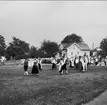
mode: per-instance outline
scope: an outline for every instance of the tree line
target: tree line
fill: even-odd
[[[5,40],[5,39],[1,34],[0,36],[0,56],[5,56],[8,60],[11,59],[20,59],[27,58],[42,57],[52,57],[56,55],[56,54],[59,50],[59,45],[55,42],[47,40],[44,40],[42,43],[40,48],[38,48],[34,46],[30,46],[30,44],[18,38],[14,37],[12,37],[12,41],[8,44],[10,45],[6,45]]]
[[[12,41],[7,45],[6,46],[5,39],[2,34],[1,36],[0,34],[0,56],[5,56],[8,60],[11,59],[22,59],[28,57],[26,58],[42,57],[54,57],[60,50],[60,48],[57,42],[52,41],[48,40],[43,40],[43,41],[40,48],[38,48],[34,46],[31,46],[30,48],[30,44],[18,38],[13,36],[12,39]],[[61,44],[68,43],[72,43],[77,42],[75,43],[83,42],[83,41],[82,37],[77,35],[73,33],[74,34],[67,35],[61,42]],[[101,42],[100,43],[100,48],[103,50],[99,53],[104,57],[107,56],[107,38],[103,38]]]

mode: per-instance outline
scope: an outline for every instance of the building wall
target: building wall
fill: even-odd
[[[88,55],[90,55],[90,51],[81,51],[81,49],[77,46],[75,44],[71,45],[71,46],[67,48],[67,57],[70,58],[76,56],[83,56],[86,52],[86,55],[90,56]]]

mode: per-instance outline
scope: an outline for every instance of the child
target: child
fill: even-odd
[[[27,71],[28,67],[28,61],[29,60],[25,59],[24,64],[24,72],[25,70],[24,75],[29,75]]]
[[[37,61],[36,63],[35,61],[32,68],[32,72],[30,73],[34,74],[39,75],[39,70]]]

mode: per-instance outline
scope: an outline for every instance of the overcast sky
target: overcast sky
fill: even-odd
[[[99,46],[101,40],[107,36],[107,1],[4,1],[6,2],[1,1],[0,4],[0,34],[4,36],[7,43],[11,41],[12,41],[12,36],[16,36],[22,40],[24,40],[32,45],[36,46],[34,47],[39,47],[42,41],[45,39],[53,41],[60,43],[63,38],[67,35],[74,33],[81,36],[85,42],[89,45],[90,48],[92,48],[92,44],[94,41],[95,45],[95,46]]]

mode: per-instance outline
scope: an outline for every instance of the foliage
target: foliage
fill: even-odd
[[[39,51],[43,53],[44,57],[54,57],[59,50],[59,47],[57,43],[55,42],[48,41],[44,40]]]
[[[42,59],[42,63],[49,64],[51,64],[52,63],[50,59]]]
[[[5,53],[6,44],[5,43],[5,39],[1,34],[0,36],[0,56],[3,56]]]
[[[83,41],[82,37],[77,35],[73,33],[74,34],[68,35],[60,42],[63,43],[74,43],[74,42],[78,43]]]
[[[38,53],[39,53],[36,47],[32,46],[30,49],[30,58],[38,57]]]
[[[10,57],[11,56],[15,58],[15,59],[19,59],[24,57],[26,52],[27,54],[29,51],[29,44],[24,41],[21,40],[15,37],[13,37],[13,41],[9,43],[9,45],[6,50],[6,55]]]
[[[107,56],[107,38],[105,38],[101,41],[100,46],[101,50],[102,48],[101,54],[103,57]]]

